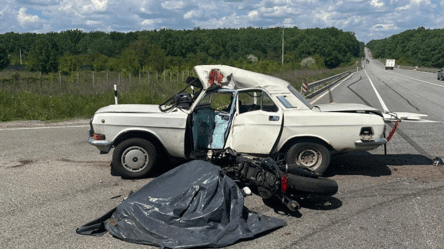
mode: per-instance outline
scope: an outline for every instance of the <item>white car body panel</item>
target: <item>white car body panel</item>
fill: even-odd
[[[290,141],[295,138],[306,137],[322,140],[334,151],[344,151],[362,149],[373,149],[387,142],[382,138],[385,127],[384,120],[380,111],[374,108],[359,104],[338,104],[320,105],[313,107],[294,90],[288,82],[274,77],[232,67],[220,65],[195,66],[196,72],[202,84],[203,90],[188,109],[174,108],[165,112],[160,111],[158,105],[111,105],[98,110],[92,120],[90,129],[96,134],[102,134],[106,136],[106,141],[94,141],[91,133],[89,143],[98,147],[102,152],[107,153],[118,137],[129,132],[146,132],[157,138],[171,157],[187,158],[194,148],[187,148],[185,144],[190,145],[188,136],[193,120],[189,117],[207,91],[214,88],[221,89],[247,90],[251,89],[264,91],[278,108],[278,112],[271,112],[259,110],[239,114],[239,103],[236,101],[236,111],[232,115],[231,124],[224,148],[229,147],[239,152],[254,154],[271,154],[279,152]],[[362,127],[372,127],[374,134],[371,141],[361,141],[360,132]],[[285,98],[286,104],[277,98]]]
[[[282,148],[285,143],[294,138],[301,137],[313,137],[321,139],[337,151],[343,151],[356,150],[355,141],[360,140],[359,134],[362,127],[367,126],[373,127],[374,135],[373,139],[381,138],[384,131],[385,124],[381,117],[373,114],[364,114],[333,112],[317,112],[309,110],[296,110],[294,111],[288,111],[284,112],[284,126],[281,138],[279,142],[278,149]]]
[[[235,116],[232,125],[232,130],[230,136],[232,140],[225,146],[232,148],[236,151],[241,153],[262,154],[269,154],[275,142],[269,142],[277,140],[281,128],[282,120],[282,109],[277,112],[268,112],[260,110],[248,112]],[[277,121],[270,121],[269,118],[271,116],[279,117]]]
[[[186,121],[188,114],[178,110],[168,113],[159,112],[158,105],[112,105],[100,109],[97,111],[93,121],[94,131],[98,134],[104,134],[110,142],[114,141],[121,134],[132,131],[139,131],[148,132],[156,136],[162,144],[168,144],[165,148],[171,156],[178,157],[184,157],[184,144],[180,141],[184,141]],[[121,108],[121,112],[117,111]]]

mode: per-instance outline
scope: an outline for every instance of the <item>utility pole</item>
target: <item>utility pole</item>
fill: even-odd
[[[285,22],[283,26],[282,41],[282,65],[284,65],[284,32]]]
[[[22,61],[21,52],[21,48],[19,48],[20,58],[20,65],[22,65]]]
[[[290,20],[289,19],[285,19],[283,23],[283,27],[282,40],[282,65],[284,65],[284,31],[285,25],[287,22],[288,24]]]

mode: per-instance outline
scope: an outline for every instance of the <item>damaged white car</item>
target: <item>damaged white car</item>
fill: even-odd
[[[380,110],[360,104],[331,104],[312,106],[287,82],[281,79],[224,65],[201,65],[194,68],[198,78],[187,78],[187,88],[160,105],[124,104],[106,106],[97,111],[91,121],[89,144],[97,147],[101,153],[107,153],[114,147],[112,166],[126,178],[142,178],[155,167],[159,155],[163,154],[173,158],[191,159],[204,158],[210,159],[219,151],[230,148],[240,154],[257,157],[285,158],[287,165],[295,165],[303,166],[320,173],[324,172],[330,164],[330,152],[341,152],[357,150],[371,150],[386,143],[384,118]]]

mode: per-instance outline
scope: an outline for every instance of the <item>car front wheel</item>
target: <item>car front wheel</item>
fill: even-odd
[[[122,177],[129,178],[141,178],[147,175],[152,169],[156,162],[157,156],[155,147],[148,141],[144,139],[138,138],[132,138],[124,141],[119,144],[115,149],[113,155],[113,165],[114,169],[120,173]]]
[[[293,145],[287,152],[286,161],[288,165],[295,164],[298,166],[302,166],[321,174],[326,170],[330,163],[330,154],[326,147],[322,145],[317,143],[307,142],[302,142]]]

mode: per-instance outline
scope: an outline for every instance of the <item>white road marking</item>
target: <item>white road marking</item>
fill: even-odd
[[[372,86],[379,101],[384,111],[384,113],[389,113],[389,111],[383,100],[379,94],[370,78],[365,69],[364,70],[364,71]]]
[[[335,86],[331,89],[329,90],[331,91],[335,89],[337,87],[342,83],[350,78],[354,73],[351,74],[340,82]],[[314,100],[309,103],[312,104],[313,104],[321,98],[325,96],[328,92],[327,90],[325,93],[324,93]]]
[[[82,128],[89,127],[89,125],[79,125],[75,126],[54,126],[36,127],[26,127],[8,128],[0,128],[0,131],[15,130],[35,130],[44,129],[61,128]]]
[[[387,73],[393,74],[399,76],[411,79],[418,81],[419,81],[429,84],[444,88],[444,85],[437,84],[433,83],[418,79],[407,76],[402,75],[392,72],[390,72],[386,70],[379,68],[375,63],[375,67],[380,70],[385,71]]]

